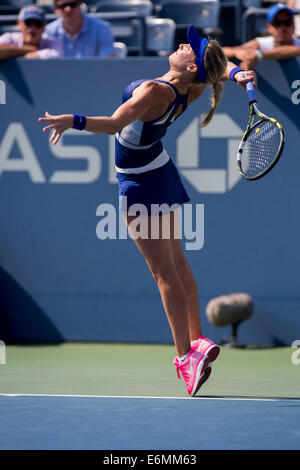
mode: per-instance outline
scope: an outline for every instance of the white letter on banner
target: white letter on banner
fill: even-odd
[[[1,340],[0,341],[0,364],[6,364],[6,347],[5,343]]]
[[[75,130],[69,130],[64,133],[60,141],[54,146],[49,143],[50,150],[57,158],[66,159],[77,159],[86,160],[87,164],[87,170],[59,171],[54,172],[50,180],[51,183],[91,183],[97,180],[101,172],[101,155],[93,146],[83,146],[79,145],[67,146],[63,145],[63,138],[65,135],[90,136],[90,133],[82,131],[80,133]]]
[[[0,176],[5,171],[13,171],[18,172],[23,171],[27,171],[31,179],[34,183],[44,183],[46,180],[38,161],[22,123],[10,123],[0,145]],[[23,158],[9,158],[12,148],[16,143]]]
[[[96,232],[97,238],[101,240],[110,239],[116,239],[116,211],[113,205],[109,203],[103,203],[98,206],[96,210],[96,215],[102,217],[103,217],[97,224],[96,228]]]
[[[193,232],[193,208],[192,204],[185,204],[184,209],[184,234],[186,239],[191,240],[196,240],[190,243],[186,241],[185,246],[186,250],[199,250],[203,248],[204,244],[204,204],[196,204],[196,217],[195,226],[196,230]]]
[[[6,104],[6,85],[4,81],[0,80],[0,104]]]
[[[295,340],[294,342],[293,340],[292,347],[294,349],[296,349],[292,354],[291,360],[292,364],[297,365],[299,365],[300,363],[300,340]]]
[[[294,80],[291,86],[294,89],[296,89],[296,91],[292,93],[291,99],[293,104],[298,105],[300,102],[300,80]]]

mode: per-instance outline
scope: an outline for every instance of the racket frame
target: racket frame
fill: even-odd
[[[285,138],[283,129],[279,122],[275,119],[267,116],[260,111],[257,106],[257,101],[255,96],[254,86],[247,88],[247,90],[249,99],[250,113],[249,119],[247,125],[246,130],[239,145],[237,156],[237,164],[239,172],[243,178],[247,180],[252,181],[256,180],[266,175],[275,165],[278,161],[282,153],[284,146],[284,142]],[[277,152],[275,156],[270,165],[261,172],[254,176],[249,176],[245,175],[242,168],[242,164],[241,160],[244,146],[250,133],[256,127],[266,121],[270,121],[278,127],[280,131],[280,144]],[[255,114],[261,119],[254,123]]]

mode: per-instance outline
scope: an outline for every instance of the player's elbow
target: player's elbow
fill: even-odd
[[[110,126],[109,134],[112,135],[113,135],[119,132],[122,128],[121,126],[116,124],[112,124],[111,128]]]
[[[109,134],[113,135],[120,131],[124,126],[122,122],[121,121],[117,119],[112,117],[110,121],[110,125]]]

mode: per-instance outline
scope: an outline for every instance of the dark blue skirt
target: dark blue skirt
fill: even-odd
[[[173,210],[180,205],[190,201],[190,199],[183,185],[178,171],[171,159],[164,165],[157,169],[138,174],[129,174],[117,173],[117,177],[119,184],[119,211],[135,214],[138,212],[147,215],[156,215],[157,205],[163,206],[159,213],[167,213]],[[140,211],[136,204],[142,205]],[[130,210],[130,209],[132,205],[136,205]]]

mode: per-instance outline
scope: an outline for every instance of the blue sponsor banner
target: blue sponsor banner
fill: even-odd
[[[118,198],[114,167],[114,137],[70,130],[56,146],[49,145],[48,138],[37,119],[47,111],[52,114],[73,113],[92,115],[111,115],[120,103],[124,87],[135,79],[160,77],[167,69],[167,59],[129,58],[125,60],[84,60],[32,61],[21,59],[2,62],[0,69],[0,302],[0,339],[8,341],[30,340],[41,341],[106,341],[171,342],[172,338],[156,286],[144,260],[131,239],[125,236],[118,214]],[[201,130],[198,125],[200,116],[209,106],[209,90],[172,125],[163,143],[182,175],[182,179],[192,201],[193,225],[184,231],[182,242],[198,283],[204,332],[217,341],[231,332],[229,328],[216,328],[207,321],[205,308],[211,298],[232,292],[248,292],[255,302],[254,315],[239,328],[238,338],[240,342],[260,344],[292,344],[300,330],[299,310],[300,306],[299,281],[300,253],[298,248],[300,229],[298,203],[300,199],[299,160],[300,61],[295,59],[279,62],[267,61],[260,64],[258,69],[259,87],[257,94],[260,107],[266,114],[276,117],[283,127],[286,135],[286,144],[283,156],[272,172],[257,182],[246,182],[239,177],[235,162],[237,147],[247,123],[249,114],[247,96],[242,88],[231,82],[225,84],[223,98],[211,124]],[[109,210],[116,223],[106,227],[111,238],[101,239],[105,210]],[[204,218],[197,218],[196,205],[204,209]]]

